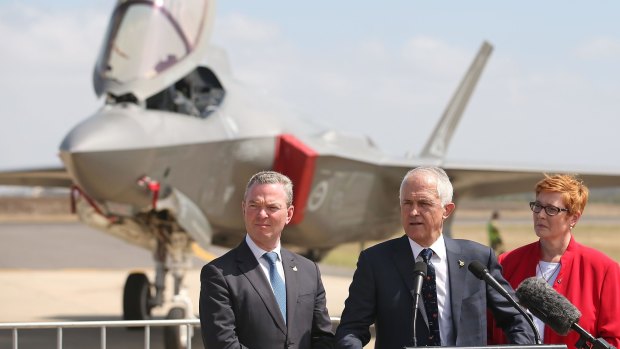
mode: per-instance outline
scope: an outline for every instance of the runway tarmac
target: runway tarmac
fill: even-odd
[[[0,322],[65,321],[122,320],[122,295],[125,279],[130,271],[142,270],[152,279],[154,275],[152,258],[149,252],[79,223],[0,223]],[[330,315],[339,317],[343,309],[353,271],[321,265]],[[109,329],[108,334],[108,348],[142,348],[144,335],[142,330]],[[56,330],[29,330],[20,332],[19,348],[33,348],[56,347]],[[79,330],[65,330],[63,348],[99,347],[99,329]],[[200,268],[205,262],[196,258],[192,269],[186,275],[185,281],[196,310],[198,305],[200,282],[199,278]],[[162,334],[160,328],[151,328],[151,348],[164,348],[161,342]],[[11,348],[11,331],[0,331],[0,348]],[[165,318],[168,308],[160,308],[153,311],[154,318]],[[192,344],[192,348],[203,348],[200,335],[195,335]]]

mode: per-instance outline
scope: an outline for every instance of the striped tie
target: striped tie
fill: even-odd
[[[278,256],[276,252],[266,252],[263,256],[269,263],[269,277],[272,289],[275,297],[278,304],[283,317],[285,324],[286,322],[286,291],[284,283],[280,275],[277,270],[276,263]]]
[[[419,254],[427,265],[427,276],[422,285],[422,292],[425,310],[427,315],[429,330],[428,346],[441,346],[438,314],[438,307],[435,270],[431,262],[431,258],[434,252],[429,248],[421,250],[423,251]]]

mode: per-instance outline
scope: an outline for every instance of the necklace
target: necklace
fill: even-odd
[[[541,261],[539,261],[537,265],[540,272],[540,275],[547,283],[551,285],[553,283],[549,283],[549,282],[556,274],[559,270],[561,263],[558,262],[551,272],[551,273],[547,274],[549,271],[549,266],[553,263],[548,263],[548,265],[545,271],[543,271],[543,269],[541,265]]]

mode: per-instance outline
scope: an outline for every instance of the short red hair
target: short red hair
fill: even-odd
[[[570,213],[574,213],[577,212],[582,213],[588,201],[589,191],[583,182],[575,176],[564,174],[558,174],[552,175],[544,174],[545,178],[540,181],[536,184],[536,195],[542,192],[554,192],[561,193],[563,201]]]

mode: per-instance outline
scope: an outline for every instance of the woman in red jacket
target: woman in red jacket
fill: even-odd
[[[620,348],[620,268],[618,264],[603,253],[580,244],[573,237],[572,230],[579,221],[588,199],[588,189],[582,182],[570,175],[545,175],[544,179],[536,184],[536,200],[530,203],[530,207],[533,212],[534,231],[539,239],[535,242],[521,247],[501,255],[498,259],[503,268],[503,275],[515,290],[524,279],[535,276],[543,278],[559,293],[566,297],[583,314],[577,323],[595,337],[604,339],[615,347]],[[534,318],[544,344],[566,344],[569,349],[574,348],[580,336],[577,332],[571,330],[567,336],[559,335],[539,320]],[[489,329],[489,344],[503,344],[502,331],[493,330],[494,324],[490,320]]]

